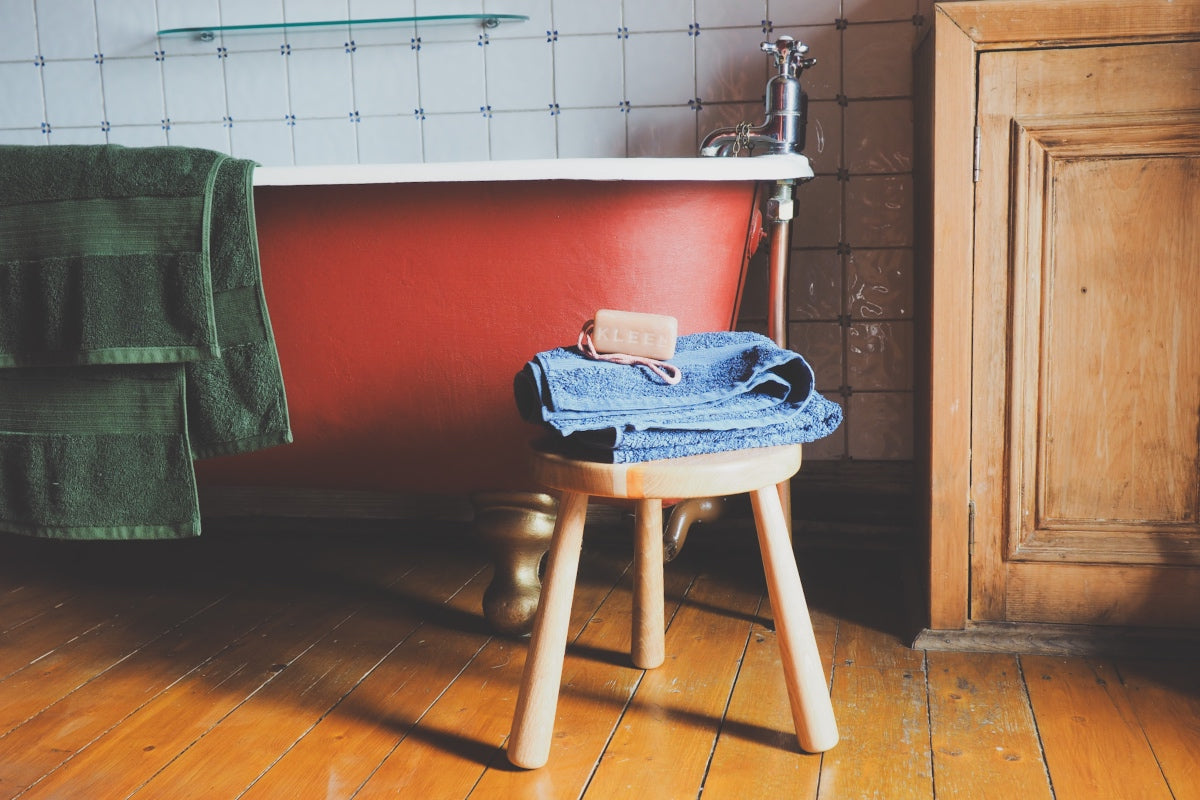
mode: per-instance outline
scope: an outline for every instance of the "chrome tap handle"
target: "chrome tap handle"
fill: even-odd
[[[798,77],[802,71],[811,67],[816,63],[816,58],[804,58],[810,48],[801,42],[796,42],[792,37],[784,35],[779,37],[775,42],[764,42],[760,45],[762,51],[773,55],[778,74],[785,77]]]

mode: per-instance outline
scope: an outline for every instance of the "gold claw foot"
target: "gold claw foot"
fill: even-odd
[[[687,499],[674,505],[663,535],[664,543],[663,552],[665,561],[672,561],[680,552],[692,525],[696,522],[714,521],[721,516],[725,508],[725,498],[721,497]]]
[[[495,569],[493,578],[483,597],[483,611],[486,619],[495,631],[511,634],[530,633],[541,592],[540,567],[544,555],[548,550],[555,523],[557,507],[555,499],[547,494],[524,492],[479,493],[472,498],[475,509],[475,530],[491,553]]]

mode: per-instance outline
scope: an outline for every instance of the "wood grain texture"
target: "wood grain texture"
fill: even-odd
[[[642,797],[650,786],[659,797],[694,797],[699,793],[703,778],[732,689],[750,630],[751,620],[762,595],[715,575],[701,575],[691,587],[667,631],[666,644],[667,659],[663,666],[647,673],[597,767],[588,790],[597,797]]]
[[[921,462],[930,523],[930,628],[962,630],[970,623],[1004,621],[1195,626],[1195,593],[1142,595],[1123,603],[1109,590],[1125,565],[1141,563],[1193,568],[1200,560],[1195,533],[1200,522],[1196,404],[1200,399],[1200,359],[1191,304],[1194,294],[1196,127],[1191,117],[1200,103],[1199,3],[994,0],[937,4],[932,33],[918,51],[918,142],[926,164],[914,177],[922,197],[918,219],[919,291],[930,299],[917,318],[928,356],[919,360],[925,414]],[[966,429],[939,424],[960,406],[969,409]],[[1033,562],[1065,565],[1052,581]],[[1176,589],[1182,581],[1164,569],[1155,575]],[[942,289],[954,286],[958,302],[939,302]],[[1141,286],[1136,304],[1128,301],[1131,286]]]
[[[1041,759],[1040,746],[1017,658],[1011,655],[944,653],[929,653],[928,674],[932,757],[938,798],[989,799],[1019,798],[1026,800],[1050,799],[1052,794]]]
[[[765,575],[776,623],[777,635],[799,748],[807,752],[823,752],[835,746],[839,735],[829,695],[828,683],[821,654],[818,650],[806,599],[791,546],[788,528],[775,486],[753,491],[751,496]]]
[[[646,673],[632,664],[630,620],[634,604],[633,575],[627,574],[599,607],[567,649],[556,716],[553,756],[545,766],[536,770],[504,769],[501,759],[496,759],[470,793],[475,798],[534,798],[555,797],[572,793],[567,787],[583,787],[587,785],[609,741]],[[664,578],[667,617],[674,617],[694,576],[693,572],[674,565],[667,569]]]
[[[533,458],[534,477],[542,486],[565,491],[584,492],[592,496],[614,498],[692,498],[746,493],[764,486],[782,484],[799,469],[802,461],[802,449],[799,444],[768,447],[750,448],[669,459],[621,464],[611,464],[567,458],[548,452],[535,451]]]
[[[1080,564],[1022,563],[1011,566],[1009,580],[1014,586],[1014,597],[1010,599],[1008,615],[1014,621],[1041,622],[1088,625],[1128,625],[1189,628],[1200,628],[1200,571],[1193,569],[1131,565],[1109,567]]]
[[[741,800],[747,797],[815,797],[823,758],[819,754],[795,753],[795,735],[786,686],[780,678],[783,670],[779,647],[773,627],[769,604],[764,604],[758,614],[760,621],[752,626],[733,694],[723,722],[704,785],[703,797],[707,800]],[[833,632],[836,628],[825,615],[814,614],[814,624],[825,670],[832,671]]]
[[[1110,0],[1056,0],[1050,3],[1039,0],[1008,0],[1002,3],[974,1],[943,4],[938,8],[980,46],[999,46],[1024,43],[1041,45],[1065,44],[1089,40],[1152,40],[1192,35],[1200,28],[1200,4],[1194,0],[1175,0],[1165,3],[1154,0],[1136,0],[1129,2]]]
[[[544,765],[548,758],[552,738],[579,558],[582,544],[588,501],[588,495],[570,491],[563,494],[550,547],[540,601],[537,609],[527,661],[517,697],[507,757],[513,765],[525,768],[536,768]]]
[[[272,766],[279,757],[310,731],[314,720],[337,703],[396,645],[386,616],[357,613],[337,626],[288,664],[277,675],[239,703],[236,709],[163,769],[138,793],[159,798],[237,797]]]
[[[1132,115],[1123,113],[1023,120],[1016,127],[1013,279],[1012,396],[1029,400],[1015,404],[1010,420],[1009,539],[1006,557],[1018,560],[1185,563],[1200,559],[1200,549],[1191,544],[1200,532],[1200,419],[1200,319],[1191,308],[1200,292],[1200,277],[1190,264],[1200,244],[1194,232],[1200,199],[1191,189],[1200,179],[1200,129],[1195,116],[1171,112]],[[1129,303],[1130,279],[1139,282],[1138,303]],[[1162,391],[1130,391],[1130,387],[1157,387]]]
[[[906,553],[801,547],[799,563],[843,741],[820,757],[801,753],[796,744],[760,558],[748,520],[705,523],[664,573],[668,661],[648,673],[631,665],[633,591],[631,525],[594,533],[582,550],[550,763],[535,771],[510,768],[504,750],[527,642],[493,634],[483,622],[479,600],[490,575],[480,549],[451,526],[358,535],[342,523],[322,522],[302,533],[239,528],[236,534],[210,534],[190,548],[92,550],[78,569],[66,568],[52,547],[31,555],[0,537],[0,582],[26,587],[48,605],[26,605],[22,628],[77,629],[103,606],[109,633],[78,645],[100,671],[64,695],[52,680],[38,702],[39,682],[0,683],[0,700],[40,709],[0,736],[0,798],[204,797],[235,796],[305,800],[403,796],[606,800],[613,796],[702,798],[989,797],[1045,798],[1030,775],[1049,775],[1058,798],[1113,796],[1093,790],[1098,777],[1117,775],[1151,798],[1136,780],[1153,774],[1179,798],[1196,795],[1198,662],[1051,660],[1060,667],[1047,674],[1028,656],[1015,673],[1013,655],[966,656],[906,649]],[[180,614],[173,624],[144,606],[149,596]],[[1032,697],[1027,718],[1018,711],[1023,692]],[[1143,652],[1162,650],[1146,638]]]
[[[856,579],[853,586],[847,588],[837,607],[840,622],[832,661],[836,667],[860,666],[917,671],[924,670],[924,654],[908,646],[909,639],[903,635],[909,628],[912,612],[905,602],[905,595],[887,576],[893,574],[894,566],[885,555],[857,558],[854,568]]]
[[[1188,661],[1200,657],[1200,633],[1193,629],[1131,627],[1104,625],[999,622],[995,623],[973,623],[965,629],[945,631],[923,630],[913,640],[912,648],[928,651],[990,653],[1017,653],[1077,657],[1140,658],[1151,654],[1156,658],[1172,659]]]
[[[973,209],[974,46],[939,6],[934,16],[933,33],[923,42],[917,57],[927,81],[918,86],[918,103],[923,109],[918,146],[927,154],[915,179],[923,191],[917,220],[917,249],[923,256],[916,266],[921,308],[918,315],[926,350],[919,355],[923,373],[917,377],[924,441],[919,442],[922,486],[928,503],[923,521],[928,527],[930,541],[928,579],[931,627],[960,629],[967,620],[970,472],[962,466],[970,451],[971,375],[970,323]]]
[[[430,707],[487,643],[489,636],[480,626],[456,624],[477,614],[487,582],[485,572],[475,576],[470,583],[438,607],[439,595],[454,588],[454,583],[439,572],[431,572],[445,581],[442,592],[429,591],[427,602],[438,612],[424,615],[422,623],[406,634],[398,619],[393,622],[393,635],[403,638],[361,682],[337,704],[241,796],[249,800],[253,798],[348,796],[362,785],[414,727]],[[409,590],[420,592],[421,587],[415,586]]]
[[[634,603],[631,616],[633,632],[632,661],[639,668],[652,669],[661,665],[665,657],[664,645],[665,627],[663,572],[663,523],[662,500],[639,500],[636,511],[634,553]]]
[[[6,587],[0,595],[0,637],[59,606],[70,601],[76,594],[70,587],[58,586],[46,586],[35,582],[26,584],[17,583]]]
[[[412,732],[391,752],[386,760],[354,797],[361,798],[384,797],[400,794],[417,797],[465,797],[492,763],[500,765],[505,760],[500,748],[509,735],[528,647],[526,641],[492,637],[422,716]],[[585,559],[580,566],[580,577],[567,626],[568,642],[576,638],[629,565],[626,559],[617,571],[612,560],[590,565],[595,574],[588,574],[584,568],[589,566]],[[425,765],[436,761],[441,767],[432,771]]]
[[[1110,666],[1102,662],[1071,661],[1041,656],[1022,656],[1021,660],[1031,703],[1036,716],[1051,780],[1058,798],[1106,797],[1115,800],[1150,800],[1173,797],[1129,701]]]
[[[1119,663],[1119,675],[1126,694],[1175,798],[1200,797],[1200,713],[1200,673],[1193,664],[1175,661],[1138,661]]]
[[[925,681],[923,672],[916,670],[862,666],[840,666],[835,663],[832,686],[833,701],[843,739],[838,747],[824,754],[818,799],[860,798],[867,800],[932,800],[934,795]]]

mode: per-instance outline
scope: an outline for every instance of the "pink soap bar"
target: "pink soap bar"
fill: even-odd
[[[678,326],[676,318],[671,316],[602,309],[595,313],[592,334],[593,345],[597,353],[617,353],[663,360],[671,358],[674,354]]]

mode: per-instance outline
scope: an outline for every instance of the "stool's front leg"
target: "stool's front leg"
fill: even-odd
[[[778,638],[793,718],[800,747],[809,753],[824,752],[837,744],[839,737],[825,674],[813,631],[811,620],[788,534],[788,528],[776,485],[754,491],[751,495],[759,541]]]
[[[516,766],[530,768],[543,766],[548,758],[562,673],[572,603],[580,555],[588,501],[588,495],[564,491],[553,535],[540,603],[537,609],[529,652],[519,693],[507,753],[509,761]]]
[[[663,573],[662,499],[643,499],[638,502],[636,509],[636,534],[634,561],[635,583],[634,592],[632,658],[634,665],[642,669],[652,669],[661,665],[665,659],[665,619]]]

